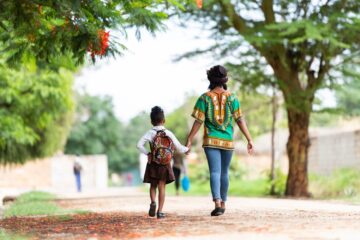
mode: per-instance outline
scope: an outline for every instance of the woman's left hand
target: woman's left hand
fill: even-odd
[[[254,148],[253,143],[253,142],[251,139],[249,142],[248,140],[247,148],[248,154],[252,154],[253,152],[253,146]]]

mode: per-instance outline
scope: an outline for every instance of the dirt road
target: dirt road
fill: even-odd
[[[279,239],[360,239],[360,206],[333,202],[301,200],[253,198],[246,198],[230,197],[225,215],[218,217],[209,217],[213,206],[208,197],[167,197],[164,210],[169,216],[163,220],[147,217],[149,200],[146,194],[137,194],[118,197],[113,197],[64,200],[57,202],[63,207],[69,209],[87,209],[97,213],[95,214],[75,216],[67,219],[57,218],[48,222],[47,218],[17,219],[11,223],[0,222],[0,226],[9,229],[23,229],[23,233],[29,232],[39,237],[62,239],[66,238],[75,239],[183,239],[264,239],[268,240]]]

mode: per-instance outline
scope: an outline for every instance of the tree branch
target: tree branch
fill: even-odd
[[[236,13],[234,5],[229,1],[227,0],[218,0],[222,8],[226,15],[229,19],[236,30],[242,35],[244,35],[248,29],[247,28],[246,24],[246,20]]]
[[[263,0],[261,6],[262,11],[263,11],[265,19],[265,22],[268,24],[274,23],[275,21],[275,16],[273,8],[273,0]]]

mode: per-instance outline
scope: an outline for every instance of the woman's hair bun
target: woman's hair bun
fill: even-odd
[[[227,72],[226,68],[220,65],[215,65],[217,66],[214,66],[207,71],[207,75],[208,79],[210,82],[219,83],[226,83],[228,79],[227,76]]]

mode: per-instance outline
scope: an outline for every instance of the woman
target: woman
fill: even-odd
[[[200,96],[195,105],[192,115],[195,119],[194,123],[188,137],[187,146],[190,148],[194,137],[203,123],[205,124],[203,146],[208,163],[210,174],[210,183],[213,200],[215,204],[215,209],[211,212],[211,216],[218,216],[224,214],[229,182],[228,172],[234,148],[233,143],[233,126],[232,122],[233,118],[248,141],[247,147],[248,153],[251,154],[253,150],[253,142],[244,120],[241,115],[240,104],[236,96],[227,91],[227,84],[228,79],[226,70],[223,66],[217,65],[207,71],[207,77],[210,82],[209,91]]]

